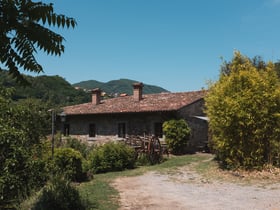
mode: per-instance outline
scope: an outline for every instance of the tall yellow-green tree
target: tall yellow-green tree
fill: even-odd
[[[266,164],[272,164],[280,166],[279,162],[280,152],[280,131],[279,127],[280,99],[280,91],[279,80],[275,70],[274,64],[269,62],[262,66],[264,68],[257,68],[250,59],[244,56],[239,52],[235,52],[234,57],[227,67],[230,73],[227,74],[221,73],[219,80],[210,86],[208,94],[206,98],[206,112],[210,120],[209,125],[212,135],[212,140],[213,148],[218,158],[225,167],[232,168],[236,168],[240,167],[247,168],[260,168]]]

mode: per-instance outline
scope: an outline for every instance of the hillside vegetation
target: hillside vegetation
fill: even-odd
[[[113,80],[106,82],[105,83],[94,80],[83,81],[78,83],[73,84],[74,87],[78,87],[89,90],[91,89],[98,88],[110,95],[110,94],[119,93],[126,93],[130,95],[133,93],[132,83],[137,83],[138,81],[126,79],[120,79],[118,80]],[[144,84],[143,93],[146,94],[159,93],[164,92],[168,92],[167,90],[157,86],[152,85]]]
[[[17,100],[31,98],[39,99],[46,103],[50,106],[61,106],[85,103],[90,101],[90,90],[95,88],[99,88],[103,91],[105,91],[108,95],[113,96],[120,93],[126,93],[131,95],[133,91],[132,84],[138,81],[131,80],[127,79],[113,80],[106,83],[101,82],[94,80],[85,81],[78,83],[72,85],[63,78],[57,75],[53,76],[31,76],[23,75],[30,84],[31,85],[23,86],[17,83],[16,82],[7,71],[0,71],[0,85],[7,87],[12,87],[16,90],[12,96],[13,100]],[[144,84],[143,93],[146,94],[166,92],[168,91],[158,86]],[[80,87],[80,89],[76,89],[75,87]]]
[[[16,90],[13,95],[13,100],[17,100],[21,99],[32,98],[39,99],[46,103],[50,103],[50,106],[59,105],[67,105],[83,103],[90,101],[90,94],[85,92],[81,90],[76,90],[71,84],[61,77],[57,75],[55,76],[38,76],[34,77],[30,76],[24,76],[31,85],[25,86],[21,86],[15,82],[15,80],[5,71],[0,71],[0,85],[7,87],[12,87]]]

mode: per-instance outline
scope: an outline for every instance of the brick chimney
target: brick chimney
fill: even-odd
[[[92,103],[93,105],[97,105],[100,104],[101,98],[101,90],[98,88],[96,88],[91,91],[92,93]]]
[[[140,101],[142,98],[142,90],[144,85],[142,84],[144,83],[134,83],[133,86],[133,96],[135,101]]]

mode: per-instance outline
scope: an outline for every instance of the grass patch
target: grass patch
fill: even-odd
[[[220,167],[216,161],[213,161],[214,157],[213,155],[209,155],[208,153],[208,156],[205,156],[206,158],[199,161],[193,162],[193,167],[194,171],[195,171],[200,174],[204,176],[207,176]]]
[[[144,174],[147,170],[143,168],[138,168],[134,170],[128,170],[120,172],[110,172],[102,174],[95,174],[93,180],[89,182],[83,183],[78,187],[78,189],[83,199],[90,201],[88,202],[94,204],[89,207],[89,209],[108,210],[117,210],[119,207],[118,201],[119,197],[119,195],[118,191],[114,189],[114,188],[111,184],[116,177],[131,176],[136,176]]]
[[[118,201],[118,193],[110,184],[110,180],[111,182],[112,178],[106,176],[98,175],[93,181],[81,184],[78,188],[80,194],[83,198],[84,199],[89,201],[89,204],[88,209],[108,210],[109,209],[113,210],[117,210],[119,208]]]
[[[39,192],[35,193],[31,196],[29,197],[21,203],[20,204],[17,208],[19,210],[31,209],[38,199],[39,196],[41,192],[40,190]]]
[[[181,156],[174,156],[172,157],[166,161],[159,165],[154,166],[154,170],[161,172],[162,171],[169,170],[173,170],[183,166],[190,165],[195,163],[200,165],[201,164],[204,162],[207,164],[208,161],[207,161],[210,157],[212,160],[213,155],[209,154],[204,154],[200,153],[202,154],[187,155]]]
[[[171,156],[162,163],[157,165],[145,166],[137,167],[136,169],[117,172],[110,172],[102,174],[96,174],[92,181],[82,183],[76,186],[81,196],[83,201],[87,202],[88,209],[97,210],[116,210],[120,207],[118,202],[119,198],[119,194],[117,190],[112,186],[112,182],[119,177],[135,176],[139,176],[144,174],[150,171],[154,171],[160,173],[171,174],[175,174],[182,169],[182,167],[186,166],[186,170],[190,169],[202,174],[208,173],[210,168],[216,166],[214,161],[211,161],[214,155],[206,154],[196,154],[192,155],[176,156]],[[30,209],[36,201],[38,197],[39,193],[31,197],[22,204],[20,209]]]
[[[208,154],[196,154],[194,155],[172,156],[165,161],[161,164],[149,166],[142,166],[132,170],[127,170],[119,172],[112,172],[101,174],[95,175],[93,180],[87,183],[83,183],[78,187],[79,191],[84,199],[89,201],[95,204],[89,208],[91,209],[108,210],[117,210],[119,207],[118,198],[119,200],[119,195],[117,191],[111,185],[114,179],[119,177],[132,176],[138,176],[142,175],[147,172],[152,171],[156,171],[160,173],[171,173],[176,172],[178,168],[196,163],[198,163],[197,169],[202,171],[207,171],[207,167],[209,167],[209,161],[206,160],[212,159],[213,156]]]
[[[213,161],[214,155],[201,153],[201,154],[178,156],[172,156],[162,163],[163,164],[148,166],[142,166],[132,170],[127,170],[119,172],[113,172],[95,175],[93,180],[89,182],[81,184],[78,188],[82,196],[90,201],[90,203],[95,203],[96,205],[89,209],[96,209],[105,210],[109,209],[116,210],[120,207],[118,201],[119,197],[118,193],[111,184],[116,178],[130,176],[140,176],[150,171],[154,171],[160,174],[167,174],[174,178],[177,181],[181,182],[180,174],[184,174],[186,172],[190,173],[194,172],[198,174],[198,177],[194,177],[195,180],[191,180],[189,181],[207,182],[212,183],[212,181],[218,181],[231,183],[248,184],[252,183],[253,184],[257,183],[261,185],[267,184],[272,174],[274,179],[279,181],[280,171],[267,172],[225,171],[220,169],[217,162]],[[269,177],[269,179],[264,179],[264,177]]]

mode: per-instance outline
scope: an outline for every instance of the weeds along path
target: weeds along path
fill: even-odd
[[[204,178],[192,170],[188,170],[188,167],[184,167],[174,173],[170,173],[160,174],[156,172],[149,172],[143,175],[135,177],[122,177],[118,178],[113,182],[113,186],[120,192],[120,201],[121,210],[126,210],[131,209],[138,210],[142,209],[161,210],[185,209],[190,210],[197,209],[201,210],[205,209],[210,210],[228,210],[226,209],[239,210],[247,209],[262,210],[266,209],[273,210],[280,209],[280,184],[273,184],[263,185],[249,184],[251,185],[225,181],[219,181],[216,179],[208,179]]]

